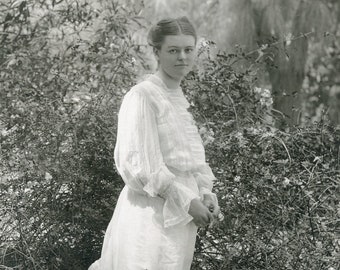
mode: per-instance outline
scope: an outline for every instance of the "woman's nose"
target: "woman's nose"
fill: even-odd
[[[181,50],[178,55],[178,59],[182,60],[183,59],[185,58],[185,54],[184,50]]]

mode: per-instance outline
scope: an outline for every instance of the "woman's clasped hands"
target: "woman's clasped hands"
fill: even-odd
[[[202,201],[199,199],[194,199],[192,200],[190,206],[189,211],[188,213],[193,217],[193,221],[197,227],[205,227],[209,225],[209,227],[212,227],[217,221],[221,221],[223,220],[223,216],[218,205],[218,203],[216,197],[209,195],[204,195],[204,197]]]

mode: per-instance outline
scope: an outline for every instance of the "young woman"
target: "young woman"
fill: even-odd
[[[204,149],[192,116],[187,110],[189,105],[180,87],[180,82],[192,67],[195,57],[195,50],[197,39],[195,29],[186,17],[162,20],[149,31],[149,42],[158,61],[158,71],[132,88],[124,97],[119,113],[117,138],[114,156],[117,168],[126,185],[120,195],[111,221],[106,231],[100,259],[93,264],[89,270],[189,270],[192,262],[197,229],[200,226],[207,226],[218,217],[219,209],[216,197],[211,191],[215,177],[205,159]]]

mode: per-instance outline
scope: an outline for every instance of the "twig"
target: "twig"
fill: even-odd
[[[267,46],[262,47],[248,52],[248,53],[245,54],[245,56],[248,56],[256,52],[260,52],[269,47],[272,46],[278,45],[278,44],[286,42],[287,40],[280,40],[273,43],[267,44],[266,44]],[[288,40],[290,41],[294,41],[301,38],[305,38],[314,33],[316,33],[313,31],[311,31],[307,33],[302,33],[301,35],[291,39]]]
[[[289,151],[287,147],[281,138],[277,138],[276,136],[270,136],[274,138],[282,144],[286,151],[288,156],[290,165],[291,165],[292,161]]]
[[[237,130],[239,130],[238,116],[236,110],[235,105],[233,100],[229,94],[228,92],[227,95],[227,96],[230,101],[232,105],[235,116],[236,126],[237,126]],[[229,91],[229,87],[228,85],[228,89]]]

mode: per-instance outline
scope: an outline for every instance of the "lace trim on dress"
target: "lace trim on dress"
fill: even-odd
[[[181,121],[181,125],[184,129],[187,138],[189,142],[189,149],[193,164],[190,169],[194,176],[197,182],[200,191],[201,199],[204,194],[212,194],[211,192],[213,185],[213,181],[216,179],[211,169],[205,160],[205,152],[201,138],[194,120],[191,114],[187,109],[191,106],[185,97],[181,88],[173,89],[169,89],[165,84],[157,75],[152,75],[147,79],[159,87],[163,92],[173,106]],[[177,123],[173,123],[174,126],[178,125]]]
[[[167,96],[172,105],[176,108],[176,110],[179,115],[186,134],[189,141],[190,149],[192,157],[194,161],[195,167],[200,167],[205,164],[205,149],[204,151],[202,140],[200,136],[194,120],[191,114],[186,110],[191,106],[187,100],[184,95],[182,90],[180,87],[176,89],[169,89],[163,81],[157,75],[152,75],[148,77],[148,81],[149,80],[157,85],[161,88],[165,90]]]

